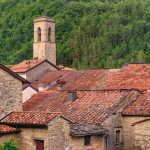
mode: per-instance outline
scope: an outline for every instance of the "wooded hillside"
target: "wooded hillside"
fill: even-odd
[[[33,20],[38,16],[48,16],[53,17],[56,21],[56,31],[57,53],[57,63],[74,67],[78,69],[87,68],[101,68],[103,67],[108,68],[119,67],[125,63],[142,62],[150,62],[150,0],[77,0],[0,0],[0,63],[9,64],[16,63],[24,59],[32,58],[33,27]]]

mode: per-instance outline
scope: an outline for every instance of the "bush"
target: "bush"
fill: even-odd
[[[8,141],[4,142],[4,143],[0,145],[0,150],[19,150],[19,149],[16,143],[12,141]]]

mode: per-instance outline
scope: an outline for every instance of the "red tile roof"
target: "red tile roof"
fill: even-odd
[[[119,69],[99,69],[97,70],[85,70],[81,76],[66,89],[71,90],[97,90],[108,89],[108,85],[107,87],[108,82],[112,77],[118,70]]]
[[[84,71],[68,71],[62,70],[60,71],[53,71],[48,72],[42,76],[33,81],[32,84],[33,87],[38,88],[38,85],[43,85],[43,87],[47,87],[48,85],[48,89],[57,89],[58,87],[57,81],[60,81],[64,83],[64,84],[61,85],[61,89],[66,89],[66,87],[67,87],[71,84],[82,75]]]
[[[59,68],[47,60],[45,59],[40,59],[36,60],[25,60],[19,63],[20,64],[13,65],[10,69],[14,72],[18,73],[22,73],[26,72],[35,67],[39,65],[44,62],[47,62],[51,65],[58,70],[59,70]]]
[[[17,132],[16,128],[11,127],[6,125],[0,124],[0,134],[4,134],[13,133]]]
[[[57,89],[57,82],[55,82],[59,80],[65,83],[61,86],[61,90],[95,90],[108,89],[108,83],[116,73],[119,69],[99,69],[97,70],[89,70],[75,71],[77,70],[71,71],[57,71],[49,72],[32,82],[32,86],[38,88],[38,85],[41,84],[45,87],[49,85],[49,89]]]
[[[144,91],[146,92],[142,92],[137,99],[133,101],[133,103],[126,108],[123,113],[123,115],[135,115],[139,116],[137,115],[141,116],[139,115],[144,116],[150,116],[150,91]]]
[[[7,124],[7,125],[11,124],[26,125],[46,125],[55,118],[61,114],[58,112],[51,112],[53,113],[47,112],[49,113],[45,112],[37,112],[25,111],[23,112],[13,112],[11,113],[1,120],[2,125],[3,124]]]
[[[115,77],[111,79],[113,80],[110,80],[109,85],[108,83],[109,88],[130,89],[134,89],[145,90],[150,89],[150,64],[129,64],[125,66],[121,69],[120,70],[115,76]]]
[[[38,78],[32,82],[32,86],[35,86],[33,87],[38,88],[39,83],[40,84],[43,84],[45,86],[49,85],[50,83],[54,82],[58,79],[62,77],[66,72],[67,74],[67,71],[52,71],[48,72]]]
[[[121,90],[115,90],[113,91],[77,91],[77,95],[78,99],[77,99],[73,102],[69,102],[68,99],[68,95],[67,91],[60,92],[56,91],[46,92],[41,92],[34,96],[23,104],[23,110],[26,111],[36,111],[34,112],[41,111],[54,112],[56,111],[61,112],[66,116],[79,123],[89,123],[100,124],[109,114],[113,112],[114,109],[122,97],[130,93],[129,91]]]

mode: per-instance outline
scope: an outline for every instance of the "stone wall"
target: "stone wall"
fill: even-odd
[[[50,123],[48,129],[48,141],[50,141],[48,145],[49,149],[49,150],[53,149],[51,150],[64,150],[62,149],[69,146],[69,135],[70,129],[68,121],[65,120],[61,118],[58,118],[58,119]]]
[[[105,144],[104,146],[104,150],[121,150],[122,148],[122,133],[123,135],[122,130],[121,115],[119,112],[118,114],[114,115],[112,115],[108,118],[102,123],[103,128],[107,129],[108,131],[108,133],[106,134],[108,134],[104,140],[106,140],[105,143],[106,144],[107,142],[107,147]],[[120,142],[118,143],[116,143],[116,130],[120,130]]]
[[[53,71],[57,69],[55,68],[47,62],[44,62],[42,63],[30,70],[26,72],[26,79],[29,81],[31,81],[36,78],[43,72],[46,70]]]
[[[71,148],[68,150],[104,150],[103,147],[104,147],[103,144],[103,140],[102,140],[103,138],[99,136],[92,136],[91,139],[91,144],[89,146],[85,146],[84,143],[84,137],[70,137],[70,139],[69,146],[70,144],[69,148]]]
[[[18,147],[20,147],[20,140],[19,133],[12,133],[14,134],[10,134],[0,135],[0,144],[2,144],[7,141],[12,141],[17,144]]]
[[[84,137],[74,137],[70,136],[70,127],[69,122],[61,118],[59,118],[53,122],[49,124],[48,131],[48,141],[51,141],[48,144],[49,150],[63,150],[65,148],[69,148],[69,150],[103,150],[103,144],[102,139],[104,138],[97,136],[92,136],[91,139],[91,145],[89,146],[84,146]]]
[[[51,150],[49,149],[48,148],[48,134],[47,130],[48,132],[47,128],[21,128],[20,137],[21,141],[20,146],[21,144],[21,150],[34,150],[36,149],[35,140],[44,140],[44,150]]]
[[[123,133],[123,144],[124,150],[138,150],[135,148],[134,133],[134,127],[132,125],[133,123],[146,119],[146,117],[135,117],[137,116],[133,117],[135,116],[131,117],[129,116],[125,116],[123,117],[122,117]],[[142,136],[141,134],[140,136]]]
[[[1,69],[0,70],[0,118],[4,117],[4,116],[13,111],[21,111],[22,109],[22,82],[11,75],[5,71]]]
[[[134,135],[135,145],[136,150],[149,150],[150,148],[150,120],[148,120],[143,122],[142,122],[134,125],[133,127],[134,131]]]

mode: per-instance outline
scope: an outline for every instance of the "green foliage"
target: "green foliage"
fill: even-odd
[[[19,150],[19,149],[16,143],[15,143],[11,141],[8,141],[4,142],[4,143],[0,145],[0,150]]]
[[[78,69],[89,68],[95,68],[104,67],[108,68],[119,67],[125,63],[143,62],[150,62],[150,0],[85,0],[9,0],[0,0],[0,63],[10,64],[19,62],[24,59],[28,59],[32,57],[33,27],[33,21],[36,16],[44,16],[46,15],[52,17],[56,20],[56,31],[57,53],[57,63],[74,67]]]

